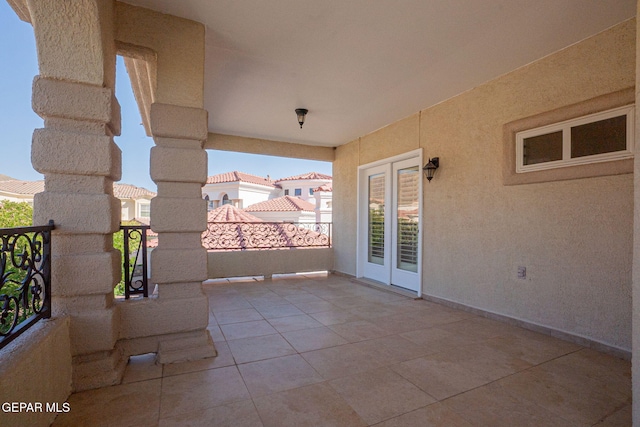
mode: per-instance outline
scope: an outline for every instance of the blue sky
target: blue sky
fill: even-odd
[[[30,158],[31,137],[34,129],[43,127],[43,120],[32,111],[31,104],[31,87],[34,76],[38,74],[37,60],[32,25],[20,21],[6,1],[0,0],[0,173],[17,179],[28,180],[43,179],[42,175],[32,169]],[[122,136],[114,138],[122,152],[123,171],[121,182],[132,184],[154,190],[156,186],[149,176],[149,150],[154,145],[152,139],[146,136],[122,60],[118,57],[116,84],[116,96],[121,105],[122,119]],[[273,179],[315,171],[331,175],[331,163],[216,151],[209,150],[208,175],[236,170],[262,176],[270,175]],[[292,127],[297,125],[292,114]]]

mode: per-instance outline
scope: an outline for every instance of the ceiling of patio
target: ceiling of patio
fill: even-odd
[[[206,25],[206,64],[205,107],[209,112],[209,132],[336,147],[357,138],[606,29],[635,15],[636,0],[243,0],[124,0],[129,3],[201,22]],[[298,126],[294,108],[308,108],[309,114],[302,130]]]

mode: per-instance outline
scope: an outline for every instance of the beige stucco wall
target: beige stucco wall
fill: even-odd
[[[424,182],[423,235],[423,293],[581,336],[624,350],[631,349],[631,284],[633,209],[633,178],[631,174],[522,185],[504,186],[502,176],[503,126],[510,122],[634,86],[635,82],[635,19],[536,62],[341,147],[337,150],[334,165],[334,192],[336,217],[345,218],[346,224],[336,225],[336,270],[355,275],[355,238],[357,179],[357,166],[422,147],[424,158],[439,156],[441,166],[432,182]],[[517,266],[527,267],[527,280],[517,279]]]
[[[141,47],[149,49],[156,53],[157,61],[157,79],[154,79],[156,85],[152,101],[155,102],[199,108],[203,108],[204,74],[204,26],[199,23],[120,2],[116,2],[116,37],[119,53],[136,57]]]
[[[330,147],[312,146],[308,145],[254,138],[213,133],[209,133],[207,140],[204,145],[205,149],[228,151],[293,158],[323,161],[334,161],[334,148]]]
[[[46,403],[57,403],[60,410],[71,392],[72,369],[69,332],[69,317],[62,317],[57,319],[42,320],[0,351],[0,403],[11,402],[42,403],[42,412],[2,413],[0,424],[7,427],[14,426],[49,426],[57,414],[46,410]]]
[[[635,138],[634,179],[634,212],[635,216],[633,237],[634,235],[633,264],[633,284],[632,299],[633,303],[632,352],[632,384],[633,406],[632,410],[633,418],[633,425],[637,426],[640,425],[640,318],[640,156],[637,154],[640,153],[640,134],[636,131]],[[638,31],[639,22],[636,22],[636,88],[640,87],[640,31]],[[636,114],[635,128],[640,130],[640,115]],[[636,91],[636,105],[640,104],[640,92]],[[637,2],[636,17],[640,11],[640,1]]]
[[[278,250],[221,252],[208,252],[208,279],[231,277],[252,276],[262,276],[267,275],[332,270],[333,266],[333,250],[329,248],[315,248],[313,249]]]

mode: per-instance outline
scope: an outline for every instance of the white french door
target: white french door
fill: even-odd
[[[359,225],[358,276],[368,278],[386,284],[400,287],[420,293],[420,272],[421,248],[420,229],[421,207],[421,179],[420,156],[415,154],[407,158],[390,160],[384,163],[360,168],[359,181]]]

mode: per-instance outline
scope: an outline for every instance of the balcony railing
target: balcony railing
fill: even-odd
[[[203,245],[207,250],[218,251],[278,249],[316,248],[331,248],[331,223],[302,223],[280,222],[209,222],[206,230],[202,236]]]
[[[129,299],[133,295],[141,295],[148,298],[148,272],[147,233],[150,228],[148,225],[121,225],[120,229],[123,233],[123,246],[122,250],[123,270],[124,291],[125,299]]]
[[[2,348],[41,319],[50,318],[51,314],[51,231],[55,228],[52,220],[48,226],[42,226],[0,229],[0,348]]]

